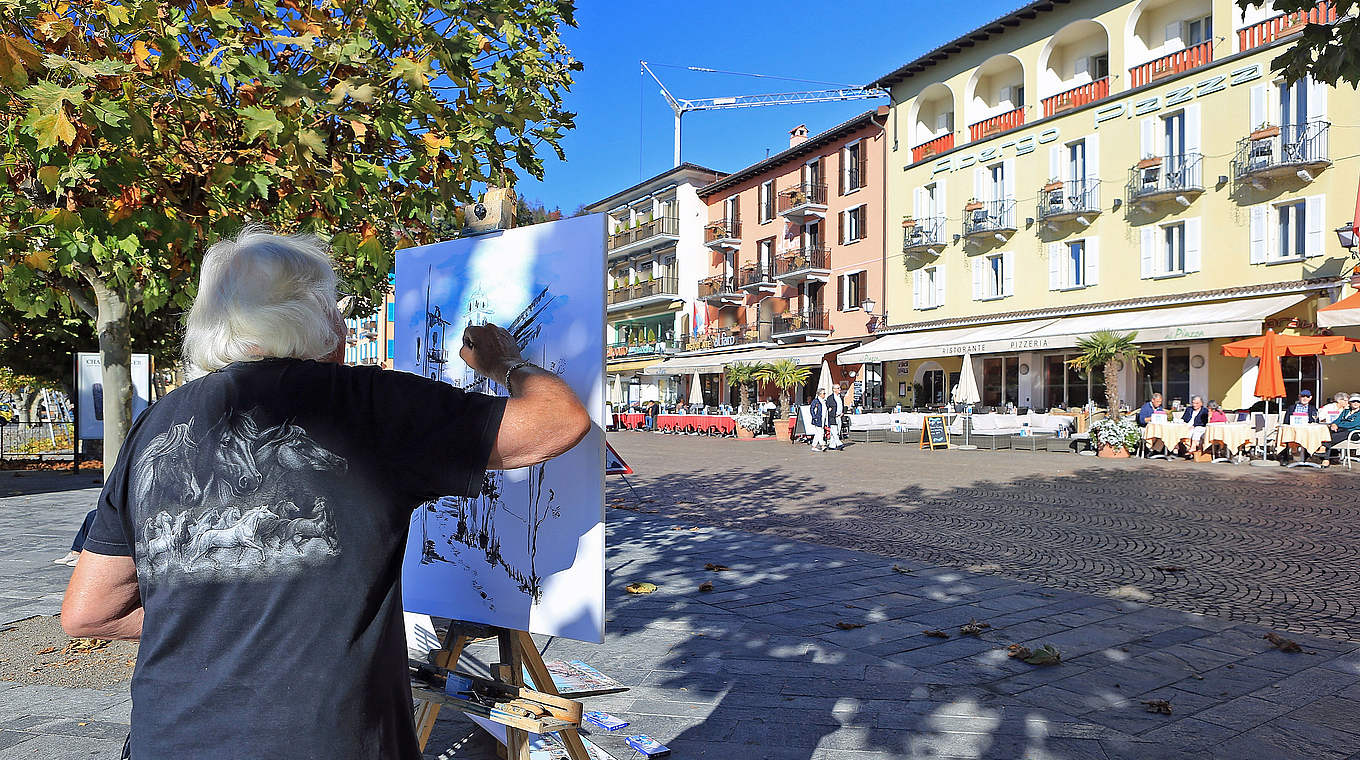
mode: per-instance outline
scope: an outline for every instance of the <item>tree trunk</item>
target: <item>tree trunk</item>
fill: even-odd
[[[748,407],[749,398],[748,394],[749,388],[747,383],[739,383],[740,389],[741,406],[739,410],[740,413],[745,413]]]
[[[89,278],[97,305],[96,328],[102,365],[103,409],[103,459],[105,478],[109,475],[117,459],[122,442],[126,438],[131,424],[133,392],[131,367],[130,305],[125,295],[96,278]]]
[[[23,386],[18,394],[20,399],[18,409],[15,410],[20,422],[36,422],[36,407],[40,399],[39,389],[33,386]]]
[[[1107,417],[1114,418],[1117,414],[1118,402],[1119,398],[1117,368],[1114,361],[1108,361],[1104,367],[1104,372],[1106,399],[1107,405]]]

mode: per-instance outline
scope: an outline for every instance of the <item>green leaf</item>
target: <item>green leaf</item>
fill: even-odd
[[[68,103],[77,108],[85,102],[84,86],[66,87],[51,81],[40,81],[18,92],[19,96],[29,101],[31,105],[40,111],[45,112],[60,110],[62,103]]]
[[[332,88],[329,101],[331,105],[341,105],[347,96],[361,103],[368,103],[372,101],[375,93],[373,86],[352,78],[341,81]]]
[[[209,6],[208,11],[211,18],[218,24],[232,28],[241,28],[243,25],[242,21],[234,14],[226,4],[219,6]]]
[[[92,105],[91,109],[97,119],[108,126],[113,127],[121,126],[127,121],[129,114],[120,101],[106,100]]]
[[[323,136],[316,130],[305,129],[298,132],[295,139],[299,146],[309,154],[315,157],[324,157],[327,152],[326,144]]]
[[[61,168],[56,166],[44,166],[36,172],[37,177],[48,191],[52,192],[56,190],[61,176]]]
[[[434,78],[435,73],[429,62],[428,57],[417,60],[402,56],[393,59],[390,77],[402,79],[412,86],[421,89],[427,87],[430,80]]]
[[[254,139],[264,134],[268,134],[272,138],[276,138],[283,132],[284,124],[273,111],[259,106],[252,105],[237,109],[237,112],[243,119],[248,139]]]

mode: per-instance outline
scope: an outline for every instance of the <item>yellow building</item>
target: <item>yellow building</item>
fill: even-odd
[[[1244,18],[1232,0],[1098,0],[1076,3],[1037,2],[946,44],[876,81],[892,93],[887,202],[890,228],[887,283],[888,335],[841,355],[840,362],[883,362],[888,405],[943,403],[956,383],[965,356],[972,360],[984,406],[1075,407],[1104,397],[1101,378],[1088,379],[1065,367],[1079,338],[1104,328],[1138,332],[1138,342],[1153,359],[1144,369],[1123,368],[1119,395],[1132,406],[1159,390],[1170,401],[1198,394],[1234,409],[1251,405],[1256,361],[1220,357],[1222,343],[1273,329],[1313,334],[1317,308],[1339,298],[1351,265],[1333,230],[1352,216],[1360,161],[1360,94],[1304,82],[1286,88],[1270,71],[1270,60],[1295,40],[1304,20],[1327,21],[1332,10],[1322,5],[1303,20],[1266,12]],[[1360,390],[1360,357],[1285,359],[1286,386],[1321,393]]]

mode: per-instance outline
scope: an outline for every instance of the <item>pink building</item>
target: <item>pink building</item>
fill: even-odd
[[[720,402],[732,399],[718,375],[728,363],[792,358],[815,369],[802,398],[815,391],[824,370],[865,403],[882,403],[881,379],[863,376],[863,366],[838,366],[833,359],[837,351],[852,347],[884,323],[885,188],[884,177],[886,108],[864,113],[812,137],[802,124],[791,131],[789,149],[729,175],[698,190],[709,211],[704,240],[709,253],[708,274],[699,282],[694,334],[686,346],[685,360],[667,362],[692,366],[705,377],[705,397],[715,394]]]

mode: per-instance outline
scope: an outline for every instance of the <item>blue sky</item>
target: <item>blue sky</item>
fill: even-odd
[[[673,114],[649,79],[640,90],[639,60],[861,85],[952,39],[1021,5],[1023,0],[975,0],[961,5],[954,2],[843,0],[833,3],[726,0],[691,0],[649,3],[578,0],[578,29],[564,29],[564,40],[585,66],[566,102],[577,115],[577,128],[563,139],[566,163],[548,155],[544,182],[520,181],[520,196],[570,211],[625,188],[672,166]],[[881,102],[885,99],[691,113],[685,116],[683,159],[730,172],[787,147],[787,130],[805,122],[814,134]],[[821,88],[825,85],[697,73],[671,68],[654,69],[676,96],[694,98]]]

